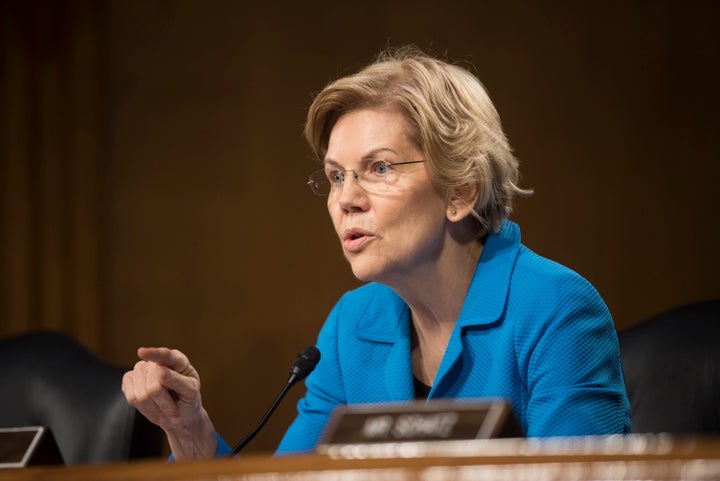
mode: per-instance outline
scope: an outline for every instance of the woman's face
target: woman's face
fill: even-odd
[[[394,286],[435,267],[434,263],[440,256],[446,236],[446,198],[434,189],[423,162],[388,167],[381,164],[420,161],[425,160],[419,148],[407,137],[408,125],[402,114],[394,110],[380,109],[361,109],[344,114],[332,129],[324,165],[329,174],[345,171],[345,180],[328,195],[328,209],[346,257],[350,263],[355,276],[362,281],[375,281]],[[380,182],[375,175],[379,172],[388,172]],[[351,169],[361,178],[356,180]]]

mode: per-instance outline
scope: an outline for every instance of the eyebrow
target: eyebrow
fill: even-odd
[[[396,151],[388,147],[380,147],[375,149],[374,149],[365,154],[361,157],[361,161],[366,161],[370,160],[374,158],[379,154],[383,152],[389,152],[393,154],[398,155]],[[326,165],[330,164],[336,166],[340,166],[339,162],[338,162],[331,158],[325,158],[322,165]]]

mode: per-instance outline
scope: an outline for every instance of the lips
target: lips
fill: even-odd
[[[366,244],[376,237],[371,232],[357,228],[352,228],[344,230],[342,237],[342,242],[343,246],[347,252],[352,253],[358,252],[363,249]]]

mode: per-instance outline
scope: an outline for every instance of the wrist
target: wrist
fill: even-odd
[[[165,431],[174,459],[178,461],[196,459],[209,459],[214,458],[218,443],[216,431],[209,417],[204,409],[190,422],[180,422]]]

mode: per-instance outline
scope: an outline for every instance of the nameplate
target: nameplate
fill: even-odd
[[[40,426],[0,428],[0,468],[20,468],[28,466],[58,464],[64,464],[63,460],[54,438],[49,428]]]
[[[503,400],[469,402],[464,400],[432,400],[425,402],[340,406],[332,414],[324,434],[321,438],[318,450],[323,451],[330,445],[411,442],[522,437],[522,433],[514,417],[509,403]]]

